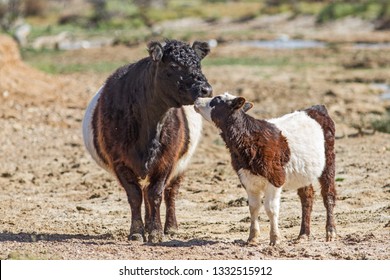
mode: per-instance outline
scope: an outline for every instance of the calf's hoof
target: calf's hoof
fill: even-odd
[[[328,242],[335,241],[336,239],[336,235],[337,237],[336,231],[333,229],[326,232],[326,241]]]
[[[275,246],[280,244],[280,241],[278,240],[271,240],[269,244],[271,246]]]
[[[272,246],[274,246],[280,244],[280,239],[278,235],[271,235],[270,237],[270,241],[269,245]]]
[[[248,245],[257,245],[259,243],[260,231],[257,230],[251,227],[249,236],[247,242]]]
[[[154,230],[150,233],[149,232],[148,238],[148,242],[152,243],[156,243],[163,242],[164,240],[164,235],[162,231]]]
[[[251,245],[254,246],[259,244],[259,242],[258,238],[249,238],[247,241],[247,245]]]

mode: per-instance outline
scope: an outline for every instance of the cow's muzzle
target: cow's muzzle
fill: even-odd
[[[207,84],[206,85],[202,85],[200,89],[200,97],[211,97],[213,92],[213,90],[211,86]]]

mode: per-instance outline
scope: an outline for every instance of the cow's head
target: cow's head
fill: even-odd
[[[210,97],[212,94],[212,88],[203,74],[201,70],[201,60],[210,52],[210,48],[207,42],[194,42],[192,47],[183,42],[174,40],[168,40],[163,45],[158,42],[149,42],[148,47],[149,55],[155,65],[156,69],[154,82],[165,98],[168,98],[172,106],[179,107],[185,105],[193,104],[196,99],[200,97]]]

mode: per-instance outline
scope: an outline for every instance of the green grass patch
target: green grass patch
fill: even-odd
[[[340,1],[336,1],[332,2],[327,5],[318,13],[316,21],[321,24],[322,23],[339,19],[349,16],[354,16],[361,17],[367,19],[372,20],[378,17],[382,10],[384,6],[380,1],[370,0],[365,1],[348,2]]]
[[[91,36],[104,35],[112,35],[112,31],[137,29],[145,26],[149,24],[156,24],[168,20],[174,20],[189,17],[201,18],[211,20],[216,20],[226,16],[235,19],[239,19],[249,17],[254,17],[258,15],[263,4],[256,1],[251,1],[229,2],[223,1],[219,2],[195,1],[186,1],[180,0],[168,1],[168,7],[164,9],[153,8],[143,9],[138,7],[132,3],[121,0],[108,0],[105,12],[107,17],[94,22],[95,12],[90,5],[85,6],[83,11],[75,10],[73,15],[78,18],[65,24],[59,24],[60,12],[49,11],[43,16],[39,17],[30,17],[26,18],[27,22],[31,24],[33,28],[29,38],[31,40],[41,36],[45,36],[54,35],[67,30],[74,37],[80,37],[87,38]]]
[[[319,13],[326,5],[326,3],[318,1],[319,2],[313,1],[299,1],[283,0],[279,0],[278,3],[272,4],[267,4],[265,3],[261,9],[261,14],[274,14],[287,13],[291,13],[295,16],[301,14],[315,15]]]
[[[255,57],[221,57],[213,58],[211,57],[209,58],[203,62],[203,65],[208,66],[234,66],[238,65],[243,66],[280,66],[287,65],[290,61],[288,57],[271,58],[271,59]]]
[[[212,57],[208,58],[202,62],[202,65],[207,66],[241,66],[256,67],[254,66],[261,67],[292,67],[296,69],[304,69],[308,67],[323,67],[323,65],[313,62],[303,62],[296,59],[291,55],[287,56],[269,57]]]
[[[387,114],[383,116],[384,117],[378,120],[373,121],[372,124],[373,128],[378,131],[386,133],[390,133],[390,111],[387,111]]]
[[[30,64],[37,64],[40,62],[44,64],[51,63],[53,63],[58,56],[64,52],[59,50],[49,49],[37,50],[30,48],[23,48],[19,51],[21,51],[21,55],[23,60]]]
[[[324,8],[325,4],[322,2],[307,2],[303,1],[298,3],[298,12],[299,14],[316,15]]]
[[[83,72],[104,73],[111,73],[116,69],[124,64],[123,61],[99,61],[91,63],[69,63],[63,58],[61,56],[65,51],[53,50],[38,50],[26,49],[22,51],[22,56],[24,61],[33,67],[47,73],[52,74],[66,74]]]
[[[138,8],[132,3],[131,2],[133,1],[114,0],[110,0],[108,1],[107,2],[107,12],[110,13],[123,16],[129,16],[134,15],[138,12]]]
[[[82,35],[84,35],[86,32],[84,28],[82,26],[70,24],[65,24],[63,25],[32,25],[31,34],[30,32],[29,37],[28,37],[30,41],[34,41],[37,38],[43,36],[52,36],[57,35],[63,32],[67,32],[73,36]]]
[[[53,74],[66,74],[83,72],[104,73],[112,72],[119,67],[123,65],[123,63],[115,62],[111,62],[102,61],[93,63],[85,64],[81,64],[77,63],[73,64],[37,64],[32,66],[41,70],[42,71]]]

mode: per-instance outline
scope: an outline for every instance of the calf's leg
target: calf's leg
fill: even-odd
[[[115,167],[115,172],[118,179],[123,188],[125,189],[130,206],[131,210],[131,224],[130,231],[129,240],[140,241],[145,241],[144,226],[141,215],[142,195],[142,188],[138,182],[137,178],[133,172],[123,164],[120,164]]]
[[[252,188],[245,186],[248,197],[249,208],[250,212],[250,219],[251,221],[249,238],[248,239],[248,243],[250,244],[254,244],[258,243],[260,234],[260,229],[258,217],[259,217],[259,213],[261,206],[262,191],[258,189]]]
[[[311,216],[313,204],[314,194],[314,190],[312,185],[298,189],[298,194],[300,198],[302,209],[301,227],[298,239],[302,239],[309,238],[310,234],[310,228]]]
[[[333,241],[336,237],[336,231],[333,212],[335,205],[336,200],[335,177],[335,162],[334,139],[334,128],[332,124],[329,128],[325,130],[325,155],[326,161],[324,170],[322,174],[319,179],[321,187],[321,193],[325,207],[327,212],[326,227],[326,241]]]
[[[270,245],[275,245],[279,243],[280,241],[280,236],[278,224],[280,204],[280,199],[282,188],[278,188],[274,186],[270,184],[266,186],[264,201],[264,206],[267,214],[270,220]]]
[[[326,210],[327,214],[326,225],[326,241],[333,241],[336,237],[336,230],[333,211],[335,206],[336,199],[335,180],[335,171],[334,164],[330,164],[332,165],[326,167],[322,175],[319,180],[321,187],[321,193]]]

